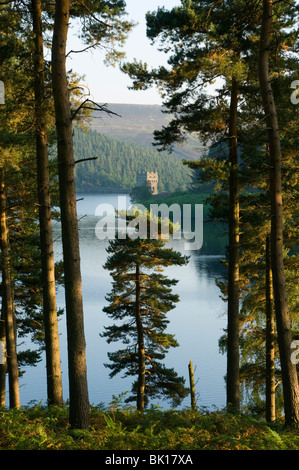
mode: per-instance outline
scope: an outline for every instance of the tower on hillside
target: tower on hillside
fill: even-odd
[[[137,186],[142,186],[146,184],[146,182],[149,186],[153,195],[157,194],[158,192],[158,173],[156,172],[141,172],[137,173]]]

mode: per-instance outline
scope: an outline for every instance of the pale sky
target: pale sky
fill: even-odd
[[[108,67],[103,64],[104,53],[99,51],[88,52],[77,54],[73,54],[69,57],[67,65],[80,75],[85,75],[85,80],[83,83],[88,86],[90,93],[90,98],[99,103],[161,104],[161,98],[155,88],[145,91],[138,91],[128,90],[128,87],[131,83],[131,79],[121,72],[118,66],[114,67]],[[126,61],[131,61],[135,58],[139,61],[147,62],[149,66],[157,66],[166,63],[166,55],[157,51],[156,45],[151,45],[146,36],[146,29],[145,14],[149,11],[154,11],[163,6],[168,9],[181,4],[180,0],[126,0],[128,14],[127,18],[139,23],[133,29],[128,38],[124,49],[126,52]],[[72,29],[69,36],[68,50],[79,50],[84,47],[76,38]]]

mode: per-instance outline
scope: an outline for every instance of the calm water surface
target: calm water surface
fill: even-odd
[[[198,407],[225,407],[225,387],[224,376],[226,372],[226,358],[219,353],[218,341],[226,325],[226,306],[220,297],[220,292],[214,280],[223,276],[223,269],[220,262],[224,250],[225,242],[213,225],[205,223],[203,248],[199,251],[185,251],[183,240],[170,241],[169,245],[185,254],[191,255],[188,265],[183,267],[170,267],[165,270],[165,275],[180,280],[174,290],[181,298],[175,309],[169,312],[169,332],[175,334],[180,347],[171,349],[164,360],[167,367],[174,367],[178,374],[184,376],[188,387],[188,364],[191,359],[195,370],[197,401]],[[102,365],[108,361],[107,352],[122,347],[122,344],[109,345],[99,335],[110,322],[101,309],[107,304],[104,297],[111,291],[111,278],[108,272],[102,268],[107,256],[106,249],[108,244],[107,240],[101,241],[95,236],[95,225],[99,219],[94,215],[98,204],[107,203],[117,207],[118,196],[113,194],[106,195],[78,195],[78,208],[80,232],[81,262],[85,319],[85,332],[87,348],[87,367],[90,402],[95,405],[100,403],[109,404],[114,396],[130,390],[131,379],[124,379],[119,376],[109,379],[109,370]],[[45,359],[35,367],[28,367],[20,382],[21,401],[23,405],[33,402],[46,402],[46,380]],[[65,315],[59,321],[64,400],[68,399],[68,383]],[[56,260],[61,259],[62,253],[59,225],[54,228]],[[57,301],[59,307],[64,307],[64,289],[59,287]],[[188,396],[181,406],[189,406],[190,400]],[[160,402],[161,407],[169,407],[168,402]]]

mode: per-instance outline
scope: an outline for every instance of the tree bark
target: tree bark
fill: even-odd
[[[268,422],[275,421],[276,417],[275,404],[275,367],[274,328],[274,315],[273,282],[272,276],[270,245],[269,237],[267,237],[266,246],[266,419]]]
[[[2,261],[2,305],[5,323],[6,340],[7,362],[9,381],[9,386],[10,408],[20,408],[19,380],[16,340],[15,315],[13,293],[11,274],[10,247],[9,234],[9,230],[7,222],[7,209],[5,189],[4,170],[0,168],[0,221]]]
[[[191,360],[190,361],[188,366],[189,374],[190,389],[191,403],[191,407],[194,411],[197,409],[195,391],[194,377],[193,364]]]
[[[70,0],[58,0],[55,4],[55,17],[52,50],[52,69],[53,91],[55,109],[57,140],[60,200],[65,281],[66,315],[67,323],[68,353],[70,408],[69,420],[72,428],[86,428],[90,425],[86,359],[86,350],[84,328],[84,320],[80,260],[79,239],[74,171],[72,124],[66,69],[66,46],[70,7]]]
[[[240,406],[240,399],[239,388],[240,384],[239,369],[239,181],[237,124],[238,102],[239,92],[237,79],[232,78],[229,129],[229,159],[230,169],[229,192],[229,245],[228,250],[229,254],[228,265],[228,328],[227,333],[228,337],[227,344],[227,407],[232,410],[239,410]]]
[[[63,405],[60,356],[55,281],[55,267],[52,230],[50,186],[48,154],[47,122],[46,117],[44,73],[44,67],[42,21],[42,9],[41,0],[32,0],[32,12],[34,43],[35,47],[34,56],[34,81],[35,103],[36,146],[37,168],[37,178],[39,209],[40,237],[41,247],[41,259],[43,286],[43,308],[45,335],[48,405]]]
[[[137,409],[142,412],[144,411],[145,401],[145,355],[144,334],[141,316],[140,290],[140,268],[138,262],[136,265],[136,321],[138,341],[138,379],[137,402]]]
[[[285,420],[286,426],[299,426],[299,396],[298,377],[296,367],[291,360],[291,350],[292,336],[289,312],[284,266],[283,241],[283,210],[282,191],[281,168],[282,164],[280,135],[275,103],[270,80],[269,64],[273,7],[273,0],[263,0],[263,11],[260,43],[259,76],[261,95],[266,119],[270,161],[270,183],[271,205],[271,254],[275,308],[277,330],[283,385]]]
[[[6,404],[6,372],[7,372],[5,344],[6,344],[5,323],[3,304],[2,306],[1,312],[0,327],[0,349],[1,347],[0,356],[0,408],[4,408]]]

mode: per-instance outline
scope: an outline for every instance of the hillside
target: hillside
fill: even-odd
[[[79,163],[76,167],[76,183],[78,191],[91,192],[99,192],[104,191],[108,188],[125,189],[131,190],[136,185],[137,173],[143,171],[157,171],[159,177],[158,192],[168,191],[185,190],[190,183],[190,170],[179,161],[172,155],[159,153],[149,146],[139,146],[133,143],[126,142],[116,139],[92,129],[90,129],[86,132],[77,129],[74,133],[74,148],[76,160],[88,160]]]
[[[75,130],[74,143],[76,160],[96,158],[79,164],[76,168],[76,181],[78,190],[91,192],[104,191],[108,188],[130,189],[135,186],[137,173],[141,171],[157,171],[159,176],[158,192],[184,191],[190,186],[190,170],[181,164],[183,159],[192,160],[200,158],[205,151],[199,140],[191,136],[184,145],[177,145],[172,153],[164,152],[158,152],[154,144],[153,132],[167,125],[172,116],[162,112],[162,107],[158,105],[112,104],[106,103],[107,108],[114,113],[110,115],[97,111],[92,114],[89,125],[89,133],[81,130]]]
[[[107,108],[119,116],[113,115],[109,116],[99,112],[95,112],[90,125],[91,129],[95,130],[122,141],[130,143],[134,143],[140,146],[148,146],[152,148],[154,130],[159,130],[169,122],[171,116],[162,112],[162,107],[158,105],[113,104],[108,103]],[[172,154],[179,162],[183,158],[193,160],[198,159],[203,152],[202,146],[198,140],[190,136],[187,142],[182,146],[176,145]]]

